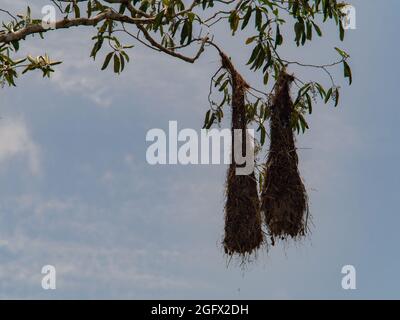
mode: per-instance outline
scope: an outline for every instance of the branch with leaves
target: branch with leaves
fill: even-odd
[[[314,34],[321,37],[322,32],[316,21],[318,17],[322,17],[323,21],[333,20],[338,27],[339,38],[343,41],[344,33],[342,22],[344,3],[333,0],[243,0],[239,1],[195,0],[186,5],[180,0],[53,0],[63,18],[54,22],[54,28],[48,28],[39,18],[34,19],[30,8],[23,14],[13,14],[6,8],[0,8],[0,13],[9,18],[8,22],[3,21],[0,31],[0,82],[14,87],[19,68],[25,67],[22,73],[34,70],[41,70],[44,76],[50,76],[54,66],[60,62],[51,60],[47,54],[37,57],[17,57],[20,45],[27,37],[38,35],[43,38],[46,33],[82,26],[96,29],[91,56],[95,59],[106,43],[111,51],[106,55],[102,70],[107,68],[113,61],[113,69],[117,74],[123,71],[126,63],[130,60],[127,50],[132,49],[134,45],[123,45],[119,36],[121,33],[155,51],[160,52],[189,63],[195,63],[208,47],[214,47],[221,53],[221,48],[217,44],[213,31],[217,24],[228,23],[233,37],[241,30],[250,30],[254,35],[247,38],[243,45],[252,45],[253,49],[247,64],[250,70],[263,73],[263,85],[267,86],[270,78],[277,79],[282,68],[292,65],[318,69],[328,76],[331,86],[326,90],[322,84],[312,81],[305,82],[297,78],[298,89],[295,104],[295,114],[292,124],[294,129],[304,132],[308,127],[304,114],[312,112],[314,103],[318,96],[326,103],[332,100],[338,105],[340,87],[336,85],[330,70],[342,64],[344,69],[344,75],[352,83],[352,73],[348,63],[349,55],[341,48],[334,48],[339,55],[339,60],[325,65],[318,65],[288,60],[278,51],[288,37],[281,33],[282,26],[287,23],[286,19],[290,18],[293,25],[294,42],[300,47],[312,41]],[[210,80],[223,96],[221,101],[217,103],[210,99],[210,109],[206,115],[204,126],[208,128],[222,120],[224,106],[230,103],[228,79],[221,69]],[[264,122],[268,119],[268,110],[269,100],[274,88],[269,92],[249,91],[247,108],[250,121],[256,121],[259,125],[262,145],[265,140]],[[186,53],[193,46],[197,51],[191,56]]]
[[[308,127],[305,117],[306,112],[311,114],[318,97],[326,103],[333,99],[335,107],[339,104],[340,88],[335,82],[331,70],[342,64],[345,76],[352,83],[352,73],[348,62],[349,56],[345,51],[337,47],[334,48],[339,55],[339,60],[322,65],[287,60],[279,50],[291,35],[282,35],[282,26],[289,23],[293,24],[293,39],[299,48],[312,40],[315,34],[322,37],[322,31],[317,22],[320,17],[324,23],[331,20],[338,26],[339,39],[343,40],[345,33],[342,23],[343,9],[347,4],[333,0],[252,0],[228,1],[220,0],[194,0],[187,4],[180,0],[53,0],[48,3],[55,5],[62,17],[54,22],[54,28],[49,28],[38,17],[33,18],[29,6],[24,14],[13,13],[7,8],[0,8],[0,16],[4,17],[0,31],[0,82],[15,87],[20,68],[24,67],[22,74],[28,71],[41,70],[44,76],[49,76],[54,71],[53,66],[61,62],[51,60],[47,54],[37,57],[18,57],[18,51],[21,44],[26,38],[38,35],[42,38],[49,32],[76,27],[94,28],[96,32],[92,39],[94,43],[90,56],[95,59],[100,51],[108,47],[110,51],[106,54],[102,69],[106,69],[112,62],[114,72],[121,73],[129,60],[129,51],[135,46],[122,44],[121,34],[155,51],[160,52],[189,63],[195,63],[209,46],[222,52],[213,33],[217,25],[228,24],[233,38],[242,30],[246,30],[254,34],[247,38],[243,45],[253,46],[247,65],[250,69],[263,75],[263,84],[266,89],[271,77],[277,79],[282,69],[292,65],[320,70],[327,75],[331,85],[327,88],[315,81],[303,81],[295,76],[298,89],[292,126],[295,130],[304,132]],[[247,95],[249,121],[258,122],[262,145],[265,141],[264,124],[268,119],[269,100],[274,88],[269,91],[250,89]],[[206,115],[204,126],[208,128],[222,120],[224,107],[230,103],[229,80],[220,69],[212,78],[210,88],[217,88],[222,97],[221,102],[214,102],[209,95],[210,109]],[[189,54],[190,49],[195,47],[195,53]]]

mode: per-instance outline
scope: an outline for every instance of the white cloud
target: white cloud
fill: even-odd
[[[4,119],[0,121],[0,164],[8,163],[17,158],[24,158],[32,175],[38,175],[40,172],[40,150],[37,144],[33,141],[26,124],[22,119],[10,119],[4,120]]]
[[[34,210],[36,214],[41,215],[43,215],[49,212],[62,212],[70,208],[71,207],[71,203],[66,201],[62,201],[58,199],[50,199],[50,200],[42,202],[39,203]]]
[[[28,237],[20,233],[16,234],[7,240],[0,240],[2,249],[12,254],[14,259],[3,262],[0,271],[0,281],[16,281],[40,289],[40,271],[42,266],[50,263],[56,266],[59,285],[59,290],[63,291],[74,288],[79,282],[89,284],[94,288],[111,283],[122,285],[130,283],[132,290],[169,287],[182,288],[189,286],[183,279],[176,278],[143,270],[137,266],[142,259],[148,260],[151,256],[156,259],[163,259],[163,252],[148,252],[144,249],[100,247],[91,245],[46,240]],[[7,293],[0,291],[0,296]]]
[[[26,195],[9,200],[9,205],[16,210],[19,223],[14,227],[9,227],[0,234],[0,298],[40,297],[45,294],[40,285],[42,276],[40,272],[43,265],[50,264],[55,266],[57,271],[57,292],[53,292],[53,297],[80,296],[116,298],[137,297],[142,298],[148,295],[154,295],[161,290],[185,290],[194,286],[205,286],[184,276],[173,274],[153,266],[170,265],[181,256],[181,252],[164,248],[158,248],[153,245],[127,244],[122,241],[125,237],[132,238],[130,234],[122,234],[116,227],[105,221],[106,217],[96,208],[92,208],[97,219],[86,219],[81,213],[88,212],[87,205],[71,199],[46,199],[33,195]],[[92,235],[98,239],[94,242],[84,237],[78,241],[69,235],[73,230],[82,235]],[[108,236],[118,236],[119,243],[105,241]],[[7,209],[0,210],[0,220],[5,221]],[[55,229],[59,237],[53,238]]]

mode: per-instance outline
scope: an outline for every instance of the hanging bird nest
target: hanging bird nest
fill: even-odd
[[[263,236],[261,219],[260,204],[257,187],[257,181],[254,172],[247,175],[237,175],[236,169],[240,166],[235,162],[234,135],[234,129],[241,129],[242,135],[242,155],[245,156],[246,148],[246,143],[250,143],[246,133],[247,123],[245,104],[245,92],[249,87],[240,74],[236,71],[228,57],[221,52],[222,66],[230,73],[232,84],[232,161],[229,167],[227,176],[226,187],[225,224],[225,234],[223,243],[226,254],[231,255],[237,254],[243,258],[247,257],[257,250],[263,242]],[[255,152],[253,147],[250,152]]]
[[[294,133],[291,126],[291,118],[293,110],[293,104],[290,94],[290,84],[294,81],[294,77],[282,71],[275,88],[275,93],[272,102],[270,124],[270,147],[267,161],[264,171],[264,182],[261,195],[262,201],[261,208],[265,216],[265,222],[271,235],[272,245],[276,239],[297,238],[305,235],[307,231],[308,209],[308,201],[306,191],[298,170],[298,158],[295,145]]]

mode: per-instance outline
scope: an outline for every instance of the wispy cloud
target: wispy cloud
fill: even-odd
[[[12,162],[16,158],[23,158],[27,162],[29,170],[32,175],[37,175],[41,172],[40,159],[40,148],[33,140],[25,122],[22,118],[17,119],[9,119],[0,121],[0,163],[5,164]]]

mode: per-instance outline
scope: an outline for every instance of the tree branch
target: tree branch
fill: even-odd
[[[192,63],[194,63],[200,56],[204,50],[205,45],[208,40],[208,37],[203,38],[199,49],[197,53],[194,57],[191,58],[171,50],[165,47],[160,44],[153,38],[151,36],[147,30],[146,29],[146,28],[141,25],[137,25],[137,28],[141,31],[148,42],[153,46],[159,50],[167,54],[180,59],[187,62]]]
[[[108,8],[107,10],[91,18],[84,18],[64,19],[56,22],[55,29],[66,29],[71,27],[82,26],[95,26],[100,22],[104,20],[110,19],[110,20],[139,25],[143,24],[152,23],[154,20],[154,18],[134,18],[124,15],[115,12]],[[53,29],[45,28],[40,24],[31,24],[15,32],[5,33],[7,34],[0,35],[0,43],[9,43],[13,41],[18,41],[24,38],[29,35],[34,34],[47,32]]]

